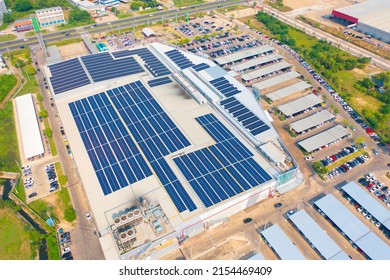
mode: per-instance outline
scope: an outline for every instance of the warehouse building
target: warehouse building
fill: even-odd
[[[347,25],[356,25],[356,30],[363,33],[383,41],[390,44],[390,1],[386,0],[368,0],[368,1],[354,5],[338,9],[333,10],[332,14],[335,19],[344,23]]]
[[[44,70],[70,144],[79,173],[89,200],[104,253],[107,259],[121,259],[139,258],[140,252],[159,247],[164,239],[177,243],[204,230],[206,225],[211,225],[273,195],[275,191],[286,192],[302,183],[297,164],[291,158],[287,168],[282,169],[258,152],[256,146],[271,141],[281,149],[285,149],[271,124],[249,90],[210,60],[187,53],[159,43],[152,43],[146,47],[88,55],[45,66]]]
[[[65,20],[62,8],[58,6],[59,7],[55,7],[37,10],[35,11],[36,17],[41,27],[45,27],[53,25],[63,24],[66,23]]]

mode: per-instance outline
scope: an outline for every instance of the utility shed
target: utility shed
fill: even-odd
[[[153,36],[155,35],[154,31],[150,28],[148,27],[146,27],[142,29],[142,33],[147,37]]]
[[[26,159],[32,158],[36,156],[44,154],[44,149],[39,126],[33,101],[32,94],[27,94],[15,98],[16,105],[17,109],[18,119],[22,140],[24,155]]]

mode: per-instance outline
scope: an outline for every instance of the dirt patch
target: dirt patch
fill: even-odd
[[[204,260],[208,260],[237,259],[237,254],[248,252],[248,249],[246,245],[250,244],[249,243],[248,241],[240,240],[229,239],[224,242],[217,244],[198,256],[197,255],[196,259]]]
[[[64,60],[72,58],[83,55],[85,55],[89,54],[89,52],[83,42],[79,42],[81,43],[75,43],[58,47],[61,56]]]
[[[239,18],[245,17],[253,15],[256,15],[258,12],[259,11],[253,8],[248,8],[246,9],[245,9],[229,12],[226,13],[226,16],[230,17]]]
[[[62,227],[65,231],[67,231],[73,228],[73,225],[69,223],[64,220],[64,214],[62,210],[60,209],[65,209],[65,205],[64,207],[62,200],[60,198],[58,193],[54,193],[52,194],[47,196],[41,199],[44,201],[44,202],[53,206],[54,215],[58,218],[61,222],[58,226]]]
[[[329,0],[325,1],[321,0],[298,0],[300,1],[294,0],[283,0],[284,5],[285,5],[292,8],[293,9],[299,9],[307,7],[319,5],[324,6],[326,6],[330,8],[338,8],[348,6],[354,4],[355,0]]]

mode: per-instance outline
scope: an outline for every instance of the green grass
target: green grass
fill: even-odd
[[[200,4],[204,2],[203,0],[174,0],[174,5],[177,7],[182,7],[191,5]]]
[[[26,202],[25,190],[23,185],[23,181],[21,180],[19,180],[19,182],[14,189],[14,193],[18,198],[24,202]]]
[[[117,17],[120,19],[125,18],[132,17],[135,15],[132,13],[121,13],[117,14]]]
[[[29,75],[24,69],[25,68],[24,66],[22,73],[24,78],[26,81],[26,83],[20,91],[19,90],[18,96],[19,96],[30,93],[34,94],[35,93],[39,93],[39,90],[38,85],[36,80],[35,75]]]
[[[13,111],[13,107],[11,102],[7,102],[7,103],[1,111],[0,109],[0,132],[0,170],[7,171],[11,171],[18,172],[19,169],[15,161],[19,161],[19,154],[17,138],[15,128],[14,118]]]
[[[151,8],[149,9],[145,9],[141,11],[137,12],[140,14],[146,14],[156,12],[158,12],[157,8]]]
[[[26,226],[15,214],[12,210],[4,208],[0,208],[0,259],[5,260],[23,260],[30,259],[31,255],[29,232],[26,227]]]
[[[13,40],[17,38],[17,36],[13,34],[7,34],[5,35],[1,35],[0,38],[0,42],[3,42]]]
[[[33,31],[29,31],[25,33],[25,37],[29,37],[36,36],[36,32],[32,30]],[[44,29],[39,33],[45,34],[49,32],[48,30]]]
[[[75,43],[77,43],[83,41],[82,39],[78,37],[79,38],[72,38],[59,41],[55,42],[51,42],[46,45],[49,46],[53,46],[51,45],[61,46],[70,44]]]
[[[14,75],[4,74],[0,74],[0,102],[4,99],[15,85],[16,85],[17,81],[16,77]]]
[[[48,137],[50,148],[52,156],[56,156],[57,155],[57,151],[56,146],[54,140],[55,139],[51,136],[52,137]],[[44,124],[45,128],[50,128],[50,125],[48,119],[46,119],[48,118],[44,119]]]
[[[315,45],[318,41],[318,39],[314,37],[308,35],[304,33],[294,29],[290,29],[289,32],[290,35],[294,38],[297,43],[298,47],[303,47],[309,49]]]
[[[292,11],[292,8],[288,6],[285,6],[283,3],[283,1],[279,1],[282,3],[280,4],[281,3],[276,3],[268,1],[267,4],[272,7],[282,12],[287,12]]]
[[[360,150],[357,151],[335,162],[328,166],[327,167],[328,170],[332,170],[337,167],[365,153],[364,151]]]

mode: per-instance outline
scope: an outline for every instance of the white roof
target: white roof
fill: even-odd
[[[368,1],[338,9],[334,9],[337,11],[348,15],[357,18],[359,22],[372,26],[390,33],[390,16],[389,18],[390,10],[390,1],[386,0],[368,0]]]
[[[354,242],[365,235],[370,232],[369,228],[366,226],[353,214],[332,194],[329,194],[324,197],[316,201],[315,204],[329,218],[348,238]]]
[[[271,160],[276,163],[283,162],[285,161],[287,155],[283,152],[282,148],[275,146],[277,145],[273,142],[271,141],[261,146],[260,147],[260,148],[264,153],[268,155]]]
[[[356,245],[372,260],[390,260],[390,246],[389,246],[380,238],[374,233],[370,232],[355,242]]]
[[[148,37],[152,36],[150,35],[155,35],[154,31],[150,28],[148,27],[146,27],[142,29],[143,34]]]
[[[260,233],[263,235],[263,236],[278,255],[281,260],[305,260],[305,257],[303,255],[292,242],[285,234],[277,224],[275,224]]]
[[[258,47],[244,50],[239,52],[232,53],[225,56],[216,58],[215,60],[219,65],[223,65],[237,61],[250,57],[263,54],[274,50],[274,48],[268,45],[263,45]]]
[[[382,203],[373,197],[367,192],[360,187],[356,182],[352,181],[341,188],[360,205],[365,209],[377,220],[382,223],[390,219],[390,211],[383,206]]]
[[[335,116],[327,110],[325,110],[327,109],[320,111],[313,114],[307,117],[297,121],[290,124],[290,128],[299,133],[306,130],[314,127],[321,124],[334,118]]]
[[[348,257],[340,248],[326,233],[309,215],[305,210],[301,210],[288,217],[306,238],[320,253],[326,260],[332,259],[335,255],[340,254],[338,258],[350,259]]]
[[[281,55],[277,54],[271,54],[269,55],[263,56],[252,59],[249,60],[239,64],[234,65],[232,68],[234,70],[238,72],[249,69],[249,68],[267,63],[273,61],[278,60],[283,58]]]
[[[27,159],[44,153],[44,149],[41,136],[40,129],[38,123],[32,96],[31,94],[27,94],[15,98],[17,108],[19,125],[20,127],[24,153],[25,158]]]
[[[337,125],[330,128],[329,129],[298,142],[299,145],[308,152],[310,152],[318,149],[323,146],[334,142],[350,134],[349,133],[342,125]]]
[[[274,63],[270,65],[247,73],[242,75],[242,79],[246,81],[248,81],[259,78],[266,75],[292,66],[292,65],[285,61],[281,61],[281,62]]]
[[[323,102],[321,98],[316,95],[312,94],[309,94],[305,96],[285,104],[278,106],[279,111],[281,111],[284,115],[289,116],[291,116],[295,114],[310,108],[319,104]]]
[[[294,71],[289,71],[291,72],[284,73],[268,79],[262,81],[253,85],[253,87],[255,87],[260,91],[267,88],[284,82],[295,78],[300,76],[300,74]]]
[[[307,89],[311,87],[311,85],[304,81],[300,81],[300,82],[293,84],[275,91],[268,94],[267,93],[267,97],[274,101],[284,98],[288,96]]]

